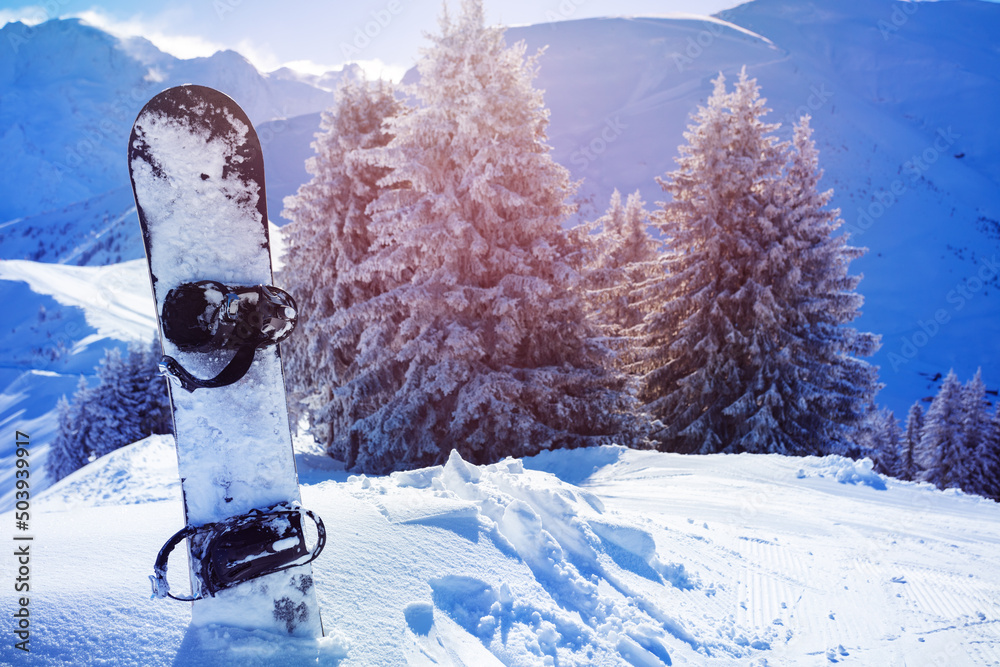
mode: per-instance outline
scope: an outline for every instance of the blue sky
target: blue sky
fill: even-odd
[[[118,35],[144,35],[160,48],[180,57],[206,56],[225,48],[236,49],[266,72],[288,64],[314,73],[339,68],[345,61],[360,61],[370,75],[397,78],[417,60],[418,49],[427,44],[423,33],[436,31],[443,0],[334,0],[328,3],[311,0],[158,0],[139,2],[132,0],[51,0],[30,4],[0,0],[0,25],[13,19],[36,23],[50,18],[76,16]],[[668,13],[710,14],[741,3],[736,0],[485,0],[488,22],[512,25],[610,15],[658,15]],[[458,0],[448,0],[453,12],[458,10]]]

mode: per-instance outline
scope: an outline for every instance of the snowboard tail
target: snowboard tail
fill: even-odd
[[[310,563],[326,541],[319,517],[302,510],[291,440],[278,342],[291,333],[297,313],[291,297],[274,287],[270,261],[263,165],[260,143],[247,116],[230,98],[208,87],[189,85],[169,89],[152,98],[135,120],[128,148],[129,169],[147,257],[163,356],[162,368],[172,377],[170,395],[184,504],[184,528],[164,545],[153,586],[170,598],[166,583],[166,561],[174,546],[187,539],[193,625],[226,625],[306,636],[323,635]],[[307,546],[305,520],[314,518],[322,538]]]

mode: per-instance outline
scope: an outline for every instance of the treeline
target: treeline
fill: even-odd
[[[150,346],[131,345],[125,352],[118,348],[109,349],[97,368],[97,383],[91,388],[82,376],[72,399],[61,398],[57,407],[58,431],[49,451],[46,468],[53,481],[58,481],[88,463],[114,450],[153,434],[172,433],[172,422],[165,378],[158,374],[157,366],[160,358],[159,345],[155,342]]]
[[[481,463],[551,448],[613,442],[685,452],[861,453],[878,388],[877,369],[861,359],[878,349],[878,337],[849,328],[863,301],[848,265],[863,253],[834,232],[843,223],[818,185],[821,174],[807,116],[800,121],[790,142],[779,140],[755,81],[742,72],[731,90],[720,74],[708,103],[694,114],[675,170],[658,180],[671,199],[649,212],[638,195],[613,197],[606,216],[568,231],[575,188],[566,169],[552,160],[545,133],[549,117],[540,92],[532,87],[538,56],[526,56],[524,44],[505,45],[502,28],[484,27],[481,1],[466,0],[457,21],[445,17],[418,65],[420,78],[400,96],[389,83],[345,82],[324,121],[307,167],[313,178],[286,202],[288,251],[280,280],[301,304],[300,329],[283,348],[291,401],[332,455],[358,470],[374,472],[439,463],[455,448],[467,460]]]
[[[980,370],[964,387],[952,371],[946,376],[939,391],[925,411],[919,401],[910,408],[905,423],[901,425],[890,411],[883,411],[874,421],[870,440],[878,471],[899,479],[929,482],[942,489],[954,488],[1000,501],[1000,401],[992,411]]]
[[[402,93],[386,82],[345,81],[323,119],[307,168],[313,177],[285,202],[287,254],[278,281],[299,304],[299,329],[282,347],[293,424],[303,417],[330,454],[356,470],[375,473],[442,463],[453,449],[476,464],[548,449],[614,442],[675,452],[871,456],[882,473],[999,498],[1000,429],[979,374],[963,388],[951,373],[925,414],[916,404],[901,428],[892,412],[876,410],[877,368],[864,361],[879,348],[879,337],[849,327],[864,303],[848,265],[865,251],[848,245],[838,211],[827,208],[833,191],[819,191],[821,171],[808,116],[795,125],[790,142],[779,140],[755,81],[742,72],[730,90],[721,74],[707,103],[693,114],[675,169],[657,180],[670,199],[649,211],[638,193],[613,195],[604,216],[568,230],[575,186],[545,145],[548,111],[532,83],[538,64],[521,43],[507,47],[500,28],[484,26],[481,0],[465,0],[458,20],[447,19],[418,64],[421,79]],[[60,430],[49,468],[58,478],[111,449],[170,428],[164,380],[155,376],[155,351],[108,352],[92,390],[83,382],[74,398],[59,405]]]

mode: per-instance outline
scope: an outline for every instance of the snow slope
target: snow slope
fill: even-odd
[[[148,343],[154,335],[155,321],[145,260],[135,260],[121,264],[97,267],[84,267],[17,260],[0,260],[0,297],[5,305],[5,326],[0,331],[0,430],[4,438],[0,448],[0,508],[10,509],[14,495],[14,431],[28,432],[40,449],[36,450],[33,487],[38,491],[46,485],[43,467],[45,453],[58,425],[53,410],[60,396],[72,396],[80,376],[91,376],[109,346],[123,346],[130,342]]]
[[[149,297],[137,288],[148,282],[148,272],[145,260],[133,260],[122,264],[94,267],[88,267],[11,260],[0,263],[0,280],[27,282],[36,293],[52,295],[61,305],[82,308],[87,324],[95,329],[94,338],[110,337],[120,340],[144,340],[155,327],[155,313]],[[78,345],[86,346],[91,338],[84,338]]]
[[[1000,663],[1000,575],[994,560],[1000,537],[1000,506],[978,498],[880,478],[862,464],[834,457],[801,459],[753,455],[689,457],[611,447],[557,452],[477,468],[454,456],[444,466],[374,478],[346,476],[301,442],[298,458],[305,504],[323,516],[331,536],[325,553],[313,564],[328,636],[318,643],[293,640],[232,628],[191,628],[189,605],[148,599],[147,576],[159,545],[180,525],[182,512],[170,437],[154,437],[108,455],[33,499],[30,609],[32,665],[203,665],[335,664],[568,665],[994,665]],[[9,639],[13,612],[7,597],[0,629]],[[15,665],[22,657],[5,641],[0,662]],[[13,516],[6,512],[0,521],[12,527]]]

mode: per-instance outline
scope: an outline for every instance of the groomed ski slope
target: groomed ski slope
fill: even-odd
[[[303,502],[323,516],[329,531],[329,545],[314,565],[327,636],[319,642],[288,639],[231,628],[190,628],[190,605],[150,599],[147,577],[160,544],[181,525],[182,513],[172,439],[155,436],[103,457],[34,498],[31,526],[31,665],[400,665],[404,664],[475,665],[1000,665],[1000,505],[974,497],[878,477],[862,464],[834,457],[801,459],[754,455],[693,457],[607,448],[557,452],[477,468],[454,456],[442,467],[371,478],[350,476],[304,441],[297,443]],[[11,646],[12,596],[4,596],[0,664],[28,664]],[[0,520],[12,532],[15,518],[8,511]]]

